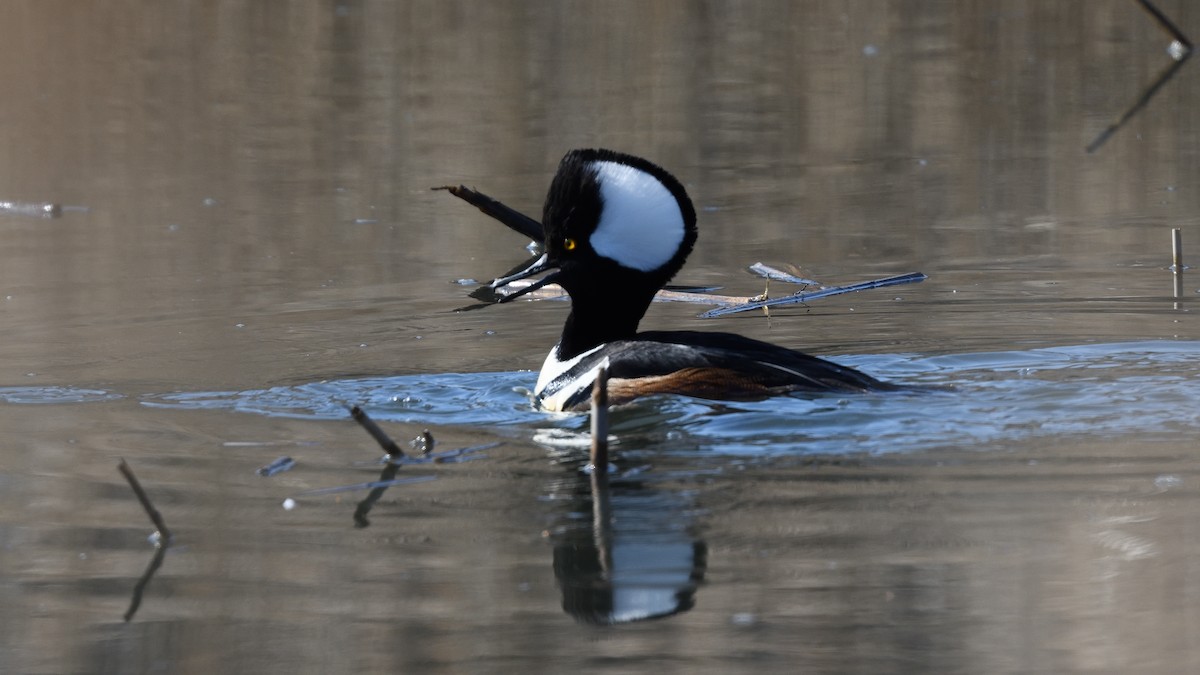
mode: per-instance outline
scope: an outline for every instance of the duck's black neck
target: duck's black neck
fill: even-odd
[[[558,349],[559,359],[566,360],[604,343],[631,338],[636,334],[639,323],[653,298],[655,290],[625,286],[601,291],[597,289],[571,289],[572,310],[566,321]]]

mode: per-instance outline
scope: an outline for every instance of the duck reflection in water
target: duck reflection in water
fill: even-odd
[[[706,545],[689,534],[691,504],[678,494],[651,488],[647,483],[596,471],[574,482],[556,486],[555,492],[571,491],[569,521],[557,531],[554,549],[554,572],[562,593],[564,610],[581,622],[605,625],[668,617],[691,609],[706,569]]]

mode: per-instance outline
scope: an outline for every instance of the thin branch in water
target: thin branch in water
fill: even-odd
[[[1148,12],[1168,34],[1174,41],[1178,42],[1189,51],[1193,48],[1193,45],[1183,32],[1163,13],[1148,0],[1137,0],[1144,10]]]
[[[164,546],[168,545],[171,538],[171,534],[158,510],[156,509],[129,466],[122,457],[117,468],[124,476],[160,535],[160,545]]]
[[[353,406],[350,411],[353,419],[359,423],[376,441],[387,454],[391,457],[399,459],[406,455],[399,446],[358,406]]]
[[[1172,228],[1172,270],[1178,274],[1182,274],[1185,268],[1183,261],[1181,232],[1181,228]]]
[[[400,466],[400,461],[405,458],[405,454],[395,442],[358,406],[354,406],[350,411],[353,418],[371,435],[387,454],[387,463],[381,472],[379,481],[361,485],[371,489],[370,493],[357,504],[353,517],[356,527],[363,528],[370,526],[370,522],[367,516],[373,506],[381,497],[387,488],[402,481],[395,478]],[[345,489],[334,488],[315,492],[318,494]],[[433,437],[426,431],[428,444],[432,447]],[[311,490],[308,494],[315,493]]]
[[[499,442],[434,453],[435,439],[428,429],[422,431],[421,436],[414,440],[414,445],[420,447],[421,454],[415,457],[406,455],[394,441],[357,405],[351,409],[351,416],[371,435],[387,454],[387,462],[381,472],[379,480],[352,485],[306,491],[296,496],[310,496],[364,489],[370,489],[370,493],[358,503],[353,517],[356,527],[363,528],[371,525],[367,515],[389,486],[417,483],[436,479],[436,476],[419,476],[404,478],[395,478],[402,464],[427,463],[438,463],[452,461],[464,461],[478,457],[480,451],[498,446]]]
[[[720,307],[700,314],[700,318],[711,318],[755,309],[803,303],[808,301],[831,296],[898,285],[921,282],[928,278],[925,274],[916,272],[842,286],[828,287],[809,292],[798,292],[789,296],[751,301],[736,305]]]
[[[256,470],[257,474],[262,477],[270,477],[289,470],[295,466],[295,462],[290,456],[281,456],[272,462]]]
[[[608,451],[609,414],[607,389],[608,379],[608,365],[607,360],[599,369],[594,382],[591,403],[591,432],[592,436],[590,452],[591,471],[607,473],[609,464]]]
[[[138,610],[140,606],[145,589],[151,579],[160,567],[164,559],[167,547],[162,545],[157,547],[149,565],[135,586],[132,595],[131,602],[129,607],[124,615],[124,621],[129,622]]]
[[[127,481],[154,525],[157,529],[158,539],[155,544],[156,550],[147,568],[135,586],[133,592],[130,605],[124,616],[124,621],[129,622],[135,614],[140,606],[145,589],[152,578],[161,565],[171,541],[171,534],[158,510],[156,509],[130,467],[122,457],[119,463],[118,468]]]
[[[1167,50],[1173,61],[1116,120],[1101,132],[1086,148],[1086,152],[1090,154],[1097,150],[1145,106],[1169,80],[1171,80],[1193,53],[1193,44],[1172,21],[1148,0],[1136,0],[1141,7],[1154,18],[1159,25],[1173,40]]]
[[[1183,261],[1181,230],[1178,228],[1172,228],[1172,264],[1171,268],[1173,271],[1173,296],[1174,298],[1173,309],[1177,311],[1181,309],[1181,303],[1184,294],[1183,281],[1183,273],[1186,268]]]

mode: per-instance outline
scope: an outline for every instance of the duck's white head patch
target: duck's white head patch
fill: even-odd
[[[640,169],[613,161],[600,161],[595,163],[603,206],[599,222],[590,239],[591,246],[597,254],[611,259],[623,266],[647,272],[661,267],[669,262],[677,253],[685,237],[684,217],[676,198],[658,178]]]

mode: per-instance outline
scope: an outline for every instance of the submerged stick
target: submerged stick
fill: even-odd
[[[1173,299],[1174,297],[1173,309],[1177,310],[1181,309],[1181,301],[1184,293],[1183,282],[1183,272],[1185,268],[1183,260],[1182,249],[1181,232],[1180,228],[1172,228],[1172,264],[1171,268],[1173,271]]]
[[[122,457],[117,468],[124,476],[160,535],[159,547],[168,545],[171,535],[162,516],[152,503],[129,466]]]
[[[166,550],[166,546],[160,546],[156,550],[146,570],[140,578],[133,591],[130,605],[123,617],[125,622],[129,622],[138,610],[140,606],[145,589],[151,579],[159,568],[160,568],[165,556]]]
[[[1177,274],[1181,274],[1184,269],[1182,253],[1181,228],[1172,228],[1172,269]]]
[[[1136,0],[1141,7],[1154,18],[1161,28],[1174,40],[1168,47],[1168,53],[1173,61],[1118,118],[1100,133],[1086,148],[1087,153],[1093,153],[1143,108],[1144,108],[1155,95],[1178,71],[1193,53],[1193,44],[1172,21],[1148,0]]]
[[[404,451],[358,406],[353,406],[350,411],[352,417],[372,436],[381,447],[390,457],[401,458],[405,456]]]
[[[399,461],[406,456],[401,448],[358,406],[353,406],[350,411],[352,416],[376,441],[386,453],[388,461],[381,473],[379,481],[360,485],[364,488],[370,488],[371,492],[357,504],[353,517],[356,527],[363,528],[371,525],[367,515],[388,487],[399,482],[395,477],[400,467]],[[309,491],[309,494],[326,494],[332,491],[339,491],[344,488]],[[432,444],[432,435],[428,438]]]
[[[1144,10],[1148,12],[1171,37],[1175,41],[1190,51],[1193,46],[1191,42],[1175,24],[1163,13],[1148,0],[1137,0]]]
[[[126,479],[135,494],[155,527],[159,536],[155,544],[156,550],[149,565],[135,586],[132,595],[130,605],[123,617],[125,622],[129,622],[135,614],[140,606],[145,589],[153,576],[160,567],[164,559],[166,550],[170,546],[171,534],[165,523],[164,519],[154,505],[127,463],[122,457],[118,465],[118,469]]]
[[[608,382],[608,366],[607,362],[598,369],[593,388],[591,403],[591,432],[592,438],[590,454],[590,460],[593,472],[600,472],[607,473],[608,467],[608,445],[607,440],[609,427],[607,386]]]
[[[739,312],[762,308],[802,303],[812,300],[848,293],[924,281],[928,278],[924,273],[915,272],[842,286],[830,287],[810,292],[800,292],[787,296],[753,301],[733,306],[720,307],[700,314],[700,318],[711,318]]]

